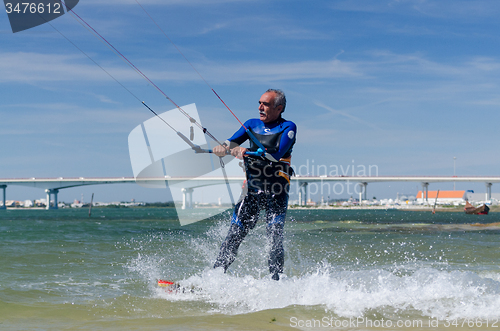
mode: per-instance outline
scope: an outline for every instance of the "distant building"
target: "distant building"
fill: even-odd
[[[46,205],[46,199],[38,199],[36,200],[35,201],[35,206],[38,207],[45,207]]]
[[[481,202],[486,201],[486,193],[479,193],[467,192],[467,197],[469,202]],[[499,201],[500,199],[500,193],[492,193],[491,196],[492,200],[496,200]]]
[[[316,202],[312,201],[312,199],[308,199],[306,203],[307,206],[316,206]]]
[[[437,195],[437,204],[458,204],[465,203],[465,200],[467,200],[467,195],[466,191],[442,191],[440,190],[438,195],[438,191],[428,191],[428,195],[427,200],[424,193],[424,197],[422,191],[418,192],[416,197],[417,199],[417,203],[423,203],[426,201],[433,204],[436,200]]]

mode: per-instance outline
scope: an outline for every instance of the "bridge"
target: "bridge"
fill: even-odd
[[[183,194],[183,208],[192,208],[192,191],[198,187],[225,184],[227,180],[221,177],[167,177],[142,178],[136,181],[134,177],[92,178],[77,177],[73,178],[34,178],[0,179],[0,187],[3,191],[3,204],[0,208],[6,209],[6,188],[10,185],[19,185],[44,189],[47,195],[47,209],[57,209],[57,195],[59,190],[72,187],[103,184],[138,183],[142,184],[159,183],[181,186]],[[351,184],[358,185],[360,198],[363,193],[366,200],[367,185],[371,183],[390,182],[419,182],[422,186],[422,195],[428,196],[428,187],[430,183],[447,182],[485,182],[486,189],[485,198],[491,201],[491,188],[494,183],[500,183],[500,176],[477,176],[473,177],[459,176],[296,176],[291,179],[291,183],[297,183],[299,190],[299,203],[303,205],[308,195],[308,186],[312,183],[320,183],[322,190],[325,186],[333,183],[334,187],[326,187],[335,191],[335,183]],[[242,176],[231,176],[226,178],[229,183],[242,183],[246,179]],[[49,203],[54,196],[54,204]]]

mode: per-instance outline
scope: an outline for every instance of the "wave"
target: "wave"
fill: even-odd
[[[239,262],[232,266],[227,274],[210,267],[225,232],[225,226],[217,226],[209,230],[210,235],[206,239],[193,238],[186,244],[176,250],[170,245],[168,258],[161,254],[140,255],[128,264],[131,270],[139,273],[148,284],[152,297],[173,301],[189,301],[205,307],[205,313],[242,314],[294,306],[313,307],[320,306],[327,313],[340,318],[379,316],[386,318],[394,318],[411,316],[443,319],[490,319],[500,317],[500,274],[493,271],[446,270],[434,264],[416,263],[405,265],[371,265],[362,267],[336,264],[330,262],[306,263],[298,265],[287,265],[288,274],[284,274],[278,282],[271,280],[266,268],[266,254],[262,247],[262,241],[249,239],[238,257]],[[170,293],[156,286],[157,279],[168,277],[179,282],[182,287],[196,290],[183,293]]]

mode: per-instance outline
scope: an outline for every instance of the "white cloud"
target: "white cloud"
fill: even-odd
[[[7,135],[44,134],[42,133],[73,134],[110,133],[114,132],[122,133],[130,131],[132,127],[152,116],[147,111],[142,112],[136,108],[122,109],[116,110],[105,108],[90,108],[68,103],[43,103],[41,104],[19,104],[7,105],[0,107],[2,113],[2,120],[0,134]]]
[[[479,71],[493,73],[497,74],[500,69],[500,62],[497,62],[494,58],[488,57],[475,57],[475,58],[465,64],[468,66],[472,69],[476,69]]]
[[[345,77],[362,77],[363,73],[355,64],[334,59],[325,61],[302,61],[283,63],[243,62],[209,66],[205,65],[199,65],[200,71],[207,72],[206,76],[213,80],[220,82],[236,82],[240,81],[255,82],[260,82],[265,81],[267,82],[289,80],[306,79],[323,79]]]
[[[317,105],[317,106],[325,109],[329,111],[334,114],[342,116],[351,120],[352,121],[362,125],[363,126],[369,127],[376,130],[382,130],[377,126],[358,117],[354,116],[351,114],[347,112],[339,110],[334,109],[320,102],[317,101],[313,103]]]
[[[206,34],[219,30],[224,29],[230,26],[230,24],[226,22],[227,23],[218,23],[211,25],[213,26],[203,28],[201,32],[201,34]]]
[[[255,0],[138,0],[141,5],[160,5],[167,6],[176,5],[189,6],[200,5],[204,5],[208,6],[216,4],[234,3],[253,2],[258,3],[263,1]],[[134,0],[107,0],[105,5],[137,5],[137,2]],[[104,4],[101,0],[86,0],[84,4],[95,4],[101,6]]]
[[[270,63],[240,62],[220,64],[194,64],[196,68],[212,81],[227,83],[232,82],[251,82],[344,77],[359,77],[363,74],[358,70],[355,64],[334,59],[326,61],[306,61],[283,63]],[[0,53],[0,83],[32,83],[46,81],[109,81],[109,77],[97,66],[91,63],[87,64],[82,63],[82,56],[72,55],[29,53]],[[187,66],[180,65],[186,69],[166,70],[158,69],[156,61],[148,61],[155,63],[155,68],[148,68],[144,69],[137,65],[152,81],[199,81],[200,79],[194,71]],[[103,66],[105,70],[109,72],[120,81],[142,79],[139,75],[126,66],[118,67],[110,67]],[[169,60],[169,66],[174,67],[173,62]]]
[[[38,82],[63,81],[73,81],[77,80],[94,81],[109,80],[109,78],[100,68],[89,61],[89,64],[82,63],[82,58],[87,59],[81,55],[65,55],[19,52],[17,53],[0,53],[0,72],[2,72],[0,79],[0,83],[26,83],[30,84]],[[134,74],[129,70],[118,69],[110,68],[114,75],[119,79],[129,79]]]
[[[416,53],[410,54],[396,53],[389,51],[381,50],[369,51],[368,56],[364,59],[353,63],[360,71],[372,77],[379,77],[388,73],[391,75],[391,82],[405,81],[407,86],[412,86],[417,83],[422,79],[428,80],[426,84],[441,84],[444,82],[455,84],[460,84],[465,87],[476,82],[480,82],[484,84],[492,81],[495,85],[499,85],[498,74],[500,70],[500,60],[490,57],[476,57],[448,59],[444,59],[443,61],[433,60],[423,54]],[[381,82],[386,80],[378,79]]]
[[[472,1],[462,0],[442,0],[438,1],[424,0],[385,0],[380,1],[364,0],[350,0],[346,1],[338,1],[331,4],[331,8],[335,10],[358,12],[381,13],[389,13],[393,15],[418,16],[426,16],[438,18],[449,18],[496,17],[500,11],[500,5],[497,1],[479,0]]]

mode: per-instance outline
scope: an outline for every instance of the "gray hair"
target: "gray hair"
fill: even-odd
[[[286,105],[286,99],[285,94],[282,90],[276,89],[269,89],[265,92],[267,93],[269,92],[273,92],[277,95],[276,96],[274,100],[274,108],[280,105],[284,106],[282,108],[282,112],[284,112]]]

